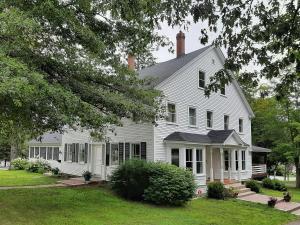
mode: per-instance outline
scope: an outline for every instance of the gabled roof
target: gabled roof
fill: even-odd
[[[268,153],[272,151],[271,149],[261,147],[257,146],[252,146],[252,151],[255,152],[264,152]]]
[[[143,69],[139,71],[138,72],[140,77],[144,79],[145,78],[151,78],[155,80],[153,81],[154,85],[156,85],[160,83],[172,75],[181,68],[187,64],[206,50],[212,46],[210,45],[182,56],[174,59],[159,63],[149,67]]]
[[[47,132],[49,133],[46,133],[36,139],[34,139],[30,141],[29,142],[30,145],[37,144],[61,144],[62,140],[62,134],[57,132],[51,133],[52,132]]]
[[[233,134],[239,136],[235,131],[236,130],[210,130],[207,135],[190,133],[178,132],[174,132],[166,137],[163,141],[180,142],[198,143],[201,144],[225,144],[226,140],[232,136]],[[239,142],[244,146],[250,146],[244,142],[239,138]]]

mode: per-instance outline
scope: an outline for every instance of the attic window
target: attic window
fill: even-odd
[[[198,83],[199,87],[200,88],[204,88],[205,86],[205,73],[201,71],[199,71],[199,85]]]

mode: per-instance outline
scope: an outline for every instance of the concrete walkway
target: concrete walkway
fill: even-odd
[[[57,187],[63,187],[67,185],[61,184],[50,184],[48,185],[40,185],[24,186],[12,186],[0,187],[0,190],[4,190],[19,189],[31,189],[42,188]]]

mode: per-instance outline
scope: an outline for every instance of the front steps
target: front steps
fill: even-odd
[[[255,194],[255,192],[253,192],[248,188],[244,187],[246,186],[244,185],[239,182],[235,183],[225,185],[226,188],[233,188],[234,191],[238,192],[238,197],[243,197]]]

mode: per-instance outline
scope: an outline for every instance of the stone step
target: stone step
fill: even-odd
[[[295,215],[300,216],[300,209],[298,209],[291,212],[291,213]]]
[[[225,185],[226,188],[232,188],[236,190],[245,188],[245,185],[244,185],[240,183],[234,183],[236,184]]]
[[[240,193],[250,192],[252,190],[249,188],[243,188],[236,190]]]
[[[244,197],[256,194],[255,192],[251,191],[247,192],[240,193],[239,192],[238,197],[242,197],[240,198]]]
[[[275,208],[286,212],[291,212],[296,211],[300,209],[300,203],[293,202],[289,202],[281,201],[279,202],[277,202],[275,206]]]

